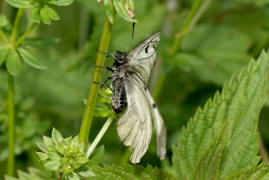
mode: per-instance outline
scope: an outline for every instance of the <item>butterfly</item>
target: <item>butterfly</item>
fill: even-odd
[[[151,95],[147,87],[147,85],[152,68],[155,62],[156,53],[156,49],[160,39],[160,32],[157,32],[149,37],[129,53],[125,52],[117,51],[115,55],[110,55],[115,59],[113,66],[109,70],[113,72],[112,76],[109,78],[112,82],[112,89],[113,93],[111,100],[112,107],[115,113],[122,114],[117,123],[117,130],[120,140],[127,146],[131,147],[132,153],[130,160],[133,163],[138,163],[146,152],[150,144],[152,132],[152,120],[156,131],[157,141],[157,154],[162,161],[165,157],[166,151],[166,129],[162,118],[154,100]]]

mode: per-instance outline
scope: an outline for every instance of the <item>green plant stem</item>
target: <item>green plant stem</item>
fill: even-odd
[[[96,82],[91,84],[88,98],[86,107],[84,113],[80,131],[79,136],[79,138],[80,142],[84,142],[86,149],[88,142],[88,138],[92,122],[95,104],[99,89],[99,84],[97,83],[101,81],[102,73],[102,68],[95,68],[93,74],[92,82]],[[104,24],[100,42],[99,47],[99,51],[102,52],[106,52],[108,48],[111,36],[112,26],[107,18],[106,17]],[[98,53],[96,61],[96,66],[104,66],[105,58],[105,54],[101,53]]]
[[[14,133],[14,120],[15,122],[14,115],[14,78],[12,75],[8,74],[8,164],[7,169],[8,175],[12,176],[14,171]]]
[[[20,36],[16,43],[16,47],[20,45],[23,40],[30,34],[35,27],[36,27],[37,23],[32,23],[24,33],[22,36]]]
[[[15,23],[14,21],[14,26],[12,30],[11,36],[11,40],[14,44],[15,43],[19,30],[19,26],[21,19],[22,18],[24,13],[24,9],[19,9],[16,16]]]
[[[195,25],[203,14],[207,8],[210,2],[210,0],[195,0],[195,1],[192,6],[189,14],[183,25],[180,30],[176,35],[175,39],[173,43],[169,53],[170,55],[174,55],[179,48],[181,44],[182,40],[183,37],[190,32]]]
[[[99,132],[98,134],[88,149],[86,155],[88,159],[98,144],[105,133],[113,121],[113,118],[110,116],[106,121],[102,128]]]
[[[4,44],[8,44],[8,41],[1,27],[0,29],[0,37],[2,40]]]

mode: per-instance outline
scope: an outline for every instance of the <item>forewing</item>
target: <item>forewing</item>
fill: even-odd
[[[133,163],[138,163],[142,157],[146,152],[150,143],[152,131],[151,115],[150,106],[146,98],[145,93],[144,85],[141,80],[134,76],[129,76],[127,80],[124,81],[127,95],[127,100],[128,106],[126,112],[121,117],[117,123],[117,131],[119,136],[121,140],[126,146],[130,146],[132,150],[132,154],[129,160]]]
[[[145,85],[147,84],[151,70],[155,62],[156,53],[156,49],[158,44],[160,40],[160,32],[158,32],[152,35],[139,45],[132,51],[131,52],[129,56],[128,63],[134,70],[135,72],[139,73],[139,74]]]
[[[165,158],[166,152],[166,147],[167,141],[166,143],[167,137],[167,135],[165,125],[162,117],[157,107],[155,102],[150,93],[148,89],[146,89],[145,95],[151,106],[151,109],[154,122],[155,132],[156,130],[157,146],[157,153],[158,157],[162,160]]]

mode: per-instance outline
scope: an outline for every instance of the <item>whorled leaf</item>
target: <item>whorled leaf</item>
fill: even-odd
[[[19,48],[18,51],[23,60],[28,64],[33,67],[39,69],[46,69],[46,65],[45,67],[38,58],[25,49],[23,48]]]
[[[7,56],[6,62],[6,66],[9,73],[14,76],[18,74],[18,73],[21,69],[21,62],[20,58],[18,54],[15,50],[10,50]]]
[[[28,0],[7,0],[8,3],[12,6],[18,8],[30,8],[34,7],[34,4],[33,6],[32,1]]]
[[[257,165],[259,161],[258,152],[258,139],[257,132],[258,116],[262,106],[265,95],[266,85],[268,74],[268,69],[269,59],[268,54],[263,52],[257,61],[252,60],[247,67],[243,68],[240,73],[233,76],[230,81],[225,84],[221,93],[216,93],[213,99],[208,100],[203,109],[198,109],[194,117],[189,123],[187,128],[183,129],[179,137],[177,147],[173,147],[173,159],[174,167],[180,179],[192,179],[192,177],[200,177],[200,179],[207,179],[214,176],[218,180],[229,176],[244,169],[249,169]],[[212,148],[212,144],[216,143],[216,138],[225,126],[227,123],[227,128],[224,139],[218,142],[220,148]],[[220,152],[212,156],[207,156],[210,151]],[[206,176],[198,176],[201,171]],[[210,158],[217,159],[212,161]],[[201,162],[210,162],[206,163],[201,164]]]

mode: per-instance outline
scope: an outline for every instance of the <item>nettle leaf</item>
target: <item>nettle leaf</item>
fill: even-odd
[[[178,141],[177,147],[173,147],[173,160],[175,171],[178,173],[179,179],[209,179],[214,176],[217,179],[222,179],[231,175],[244,169],[249,169],[256,166],[260,159],[258,155],[258,137],[257,132],[258,116],[263,104],[263,100],[265,97],[266,84],[268,75],[268,70],[269,58],[268,54],[263,52],[260,56],[258,61],[251,61],[248,66],[242,69],[240,73],[233,76],[230,81],[225,84],[221,93],[216,93],[213,100],[209,99],[203,109],[198,109],[193,119],[188,123],[187,128],[183,129]]]
[[[88,178],[91,179],[100,180],[107,179],[108,176],[111,179],[123,180],[130,179],[136,180],[143,179],[156,179],[154,180],[163,179],[167,179],[171,180],[176,178],[166,172],[157,168],[153,168],[152,166],[147,166],[146,168],[139,166],[132,166],[128,165],[123,167],[124,166],[110,165],[112,166],[104,165],[103,167],[97,166],[91,166],[90,168],[95,175],[95,176],[91,178],[92,177]]]
[[[23,48],[19,48],[18,51],[20,54],[22,58],[26,63],[35,68],[40,69],[46,69],[46,65],[45,67],[38,58],[25,49]]]
[[[227,180],[258,180],[265,180],[269,179],[269,166],[262,163],[257,167],[255,167],[251,169],[243,171],[226,179]]]
[[[35,6],[31,3],[31,2],[30,0],[7,0],[8,3],[12,6],[18,8],[31,8]]]
[[[10,50],[10,52],[8,54],[6,61],[6,66],[9,73],[14,76],[21,70],[21,61],[19,56],[15,50]]]
[[[71,4],[72,4],[73,0],[51,0],[47,3],[52,4],[58,6],[67,6]]]
[[[4,27],[5,26],[9,23],[5,15],[0,15],[0,27]]]
[[[113,0],[113,3],[116,11],[119,15],[121,17],[125,20],[129,22],[137,22],[137,21],[133,16],[132,18],[129,12],[128,14],[128,10],[125,5],[126,2],[121,0]]]

